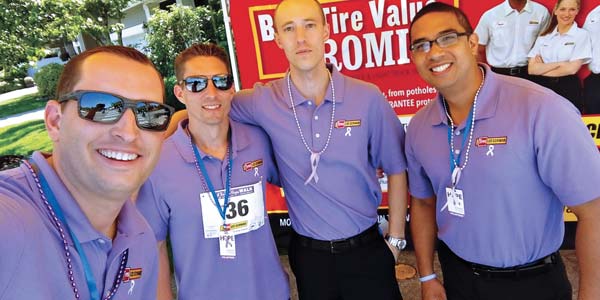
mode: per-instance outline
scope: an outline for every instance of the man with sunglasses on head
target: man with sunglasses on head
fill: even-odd
[[[164,91],[162,78],[149,59],[135,49],[118,46],[97,47],[81,53],[66,64],[59,80],[56,100],[49,100],[45,109],[45,125],[53,145],[52,154],[36,152],[19,167],[0,173],[0,241],[0,299],[133,299],[146,300],[155,298],[158,269],[158,259],[153,232],[130,199],[150,174],[157,161],[163,139],[163,132],[167,127],[173,109],[163,103]]]
[[[415,15],[409,31],[413,64],[422,78],[439,91],[438,97],[412,118],[407,131],[406,144],[411,200],[411,228],[424,300],[459,299],[567,300],[572,298],[572,291],[558,250],[564,237],[563,207],[568,205],[578,218],[576,245],[580,270],[579,299],[600,299],[600,230],[600,187],[597,182],[600,175],[600,155],[576,108],[567,100],[547,89],[526,80],[496,74],[486,65],[477,63],[478,39],[464,13],[451,5],[431,2]],[[436,236],[439,240],[437,251],[444,275],[443,287],[433,271],[433,255]]]
[[[300,299],[318,300],[323,299],[401,299],[394,266],[400,252],[406,244],[404,231],[407,204],[406,163],[403,151],[404,129],[389,104],[374,85],[342,75],[335,67],[324,63],[325,42],[329,37],[329,29],[319,2],[314,0],[289,0],[280,2],[276,9],[274,18],[276,43],[284,52],[289,62],[289,70],[284,78],[238,93],[233,103],[232,118],[261,126],[272,140],[293,228],[289,249],[290,265],[296,277]],[[388,176],[389,222],[389,236],[385,239],[379,231],[377,220],[377,210],[383,195],[375,172],[380,166]]]
[[[166,140],[156,169],[141,189],[137,204],[153,228],[157,237],[161,263],[159,279],[159,299],[172,299],[170,284],[170,271],[166,242],[168,235],[172,251],[177,290],[177,299],[248,300],[282,300],[290,298],[288,278],[281,265],[275,243],[272,235],[265,204],[265,185],[267,181],[278,184],[278,175],[272,156],[270,141],[261,129],[229,120],[229,113],[234,91],[232,86],[233,80],[225,50],[214,44],[196,44],[181,52],[175,60],[175,70],[178,83],[174,88],[174,94],[187,108],[188,117],[180,122],[174,134]]]

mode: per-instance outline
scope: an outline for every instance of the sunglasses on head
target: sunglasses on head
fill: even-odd
[[[118,122],[127,109],[131,108],[135,116],[137,126],[141,129],[153,131],[163,131],[167,129],[174,110],[173,108],[165,104],[153,101],[141,100],[132,100],[116,95],[104,92],[79,90],[65,95],[59,98],[58,102],[61,103],[70,100],[76,100],[78,103],[78,114],[83,119],[98,123],[107,124],[112,124]]]
[[[208,85],[208,81],[211,80],[215,88],[225,91],[230,89],[233,84],[233,76],[230,74],[223,74],[221,75],[215,75],[209,78],[209,77],[199,75],[197,76],[191,76],[184,79],[179,82],[181,84],[185,84],[186,89],[191,92],[196,93],[201,92],[206,89]]]

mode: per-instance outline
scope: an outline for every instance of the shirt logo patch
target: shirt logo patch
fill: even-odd
[[[246,172],[253,170],[253,169],[263,165],[263,161],[262,159],[258,159],[253,161],[247,162],[245,162],[242,166],[243,171]]]
[[[531,25],[536,25],[540,24],[540,22],[536,20],[530,20],[529,23]]]
[[[575,44],[575,42],[567,42],[563,45],[568,46],[574,46]]]
[[[357,127],[361,126],[361,120],[337,120],[335,123],[335,128],[339,128],[338,129],[342,128],[353,127]]]
[[[122,282],[128,282],[131,280],[133,280],[138,279],[142,277],[142,268],[133,268],[127,267],[124,272],[122,280]]]
[[[478,147],[484,147],[490,145],[503,145],[507,144],[507,136],[503,136],[501,137],[477,137],[475,145]]]

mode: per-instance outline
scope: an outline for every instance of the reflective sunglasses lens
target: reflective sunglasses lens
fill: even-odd
[[[170,120],[171,114],[169,108],[159,103],[149,102],[140,102],[136,104],[136,109],[135,113],[136,119],[138,126],[142,129],[157,131],[161,131],[165,130],[168,126]]]
[[[233,81],[232,77],[229,75],[216,75],[218,76],[213,76],[212,80],[215,87],[221,90],[227,90],[231,88]]]
[[[92,92],[81,95],[79,103],[79,113],[82,118],[92,121],[102,123],[113,123],[119,120],[119,119],[123,113],[123,101],[116,97],[108,94]]]
[[[207,87],[208,79],[206,78],[186,78],[185,81],[186,87],[188,91],[193,92],[195,93],[200,92],[206,88]]]

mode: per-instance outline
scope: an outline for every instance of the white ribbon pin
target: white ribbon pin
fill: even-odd
[[[131,295],[132,295],[135,284],[135,280],[131,280],[130,289],[129,287],[128,294]]]
[[[351,127],[347,127],[346,129],[345,136],[351,136],[351,129],[352,129]]]
[[[494,154],[494,145],[489,145],[488,148],[488,152],[487,150],[486,156],[492,156],[493,158]]]
[[[254,176],[257,177],[259,176],[259,171],[258,167],[255,167],[254,170]]]

